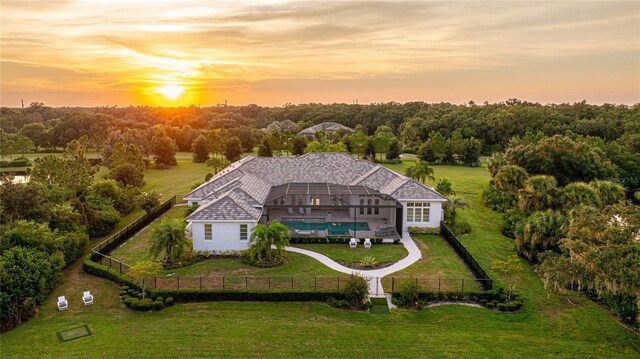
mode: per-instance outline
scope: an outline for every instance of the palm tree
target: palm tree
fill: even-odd
[[[455,191],[453,191],[452,187],[452,183],[447,178],[443,178],[438,181],[436,189],[438,192],[446,196],[453,195],[455,195]]]
[[[454,197],[452,198],[448,198],[446,202],[442,205],[445,212],[445,218],[449,224],[454,225],[456,220],[457,209],[463,209],[469,206],[468,204],[458,197]]]
[[[285,247],[290,243],[289,228],[277,221],[274,221],[266,225],[258,224],[252,229],[249,243],[251,247],[250,251],[252,257],[260,262],[265,254],[267,262],[272,262],[272,246],[275,246],[275,256],[279,261],[284,255]]]
[[[524,188],[519,191],[518,196],[520,210],[529,213],[552,208],[557,191],[557,181],[553,176],[541,175],[537,175],[529,178],[524,187]]]
[[[171,261],[178,258],[183,254],[185,249],[190,245],[189,240],[185,234],[186,223],[178,219],[164,219],[158,226],[154,228],[151,236],[149,252],[152,257],[156,258],[160,253],[165,252],[165,261]]]
[[[419,160],[412,166],[408,167],[405,171],[405,175],[411,178],[419,181],[424,183],[428,179],[435,180],[433,168],[426,162]]]

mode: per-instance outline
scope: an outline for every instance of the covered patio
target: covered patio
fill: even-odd
[[[364,238],[401,238],[403,205],[390,196],[364,186],[348,186],[329,183],[308,183],[289,183],[272,187],[263,206],[263,215],[260,222],[266,223],[274,220],[278,220],[289,227],[292,235],[303,236],[334,236]]]

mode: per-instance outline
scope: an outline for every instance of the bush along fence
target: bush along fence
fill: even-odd
[[[429,292],[456,292],[460,293],[471,292],[476,292],[479,290],[483,290],[487,285],[483,283],[487,279],[451,278],[407,277],[392,276],[394,277],[385,277],[382,281],[383,286],[392,293],[398,292],[401,289],[408,284],[416,284],[423,290]]]
[[[471,271],[485,291],[493,288],[493,280],[475,258],[461,242],[453,232],[443,223],[441,223],[441,233],[446,240]]]

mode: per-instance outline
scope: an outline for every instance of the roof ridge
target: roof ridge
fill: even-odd
[[[186,194],[183,198],[187,198],[193,193],[201,189],[212,182],[221,178],[230,173],[234,172],[239,169],[242,165],[247,163],[256,158],[255,156],[249,155],[235,162],[234,162],[217,173],[208,180],[203,183]],[[210,194],[209,191],[203,198]]]
[[[365,173],[355,181],[351,183],[354,184],[358,184],[362,182],[372,175],[376,172],[380,170],[383,167],[381,166],[377,166],[377,165]]]

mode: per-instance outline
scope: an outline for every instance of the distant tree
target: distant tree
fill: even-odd
[[[251,128],[246,126],[238,126],[229,128],[228,132],[230,137],[237,137],[240,139],[244,152],[252,152],[257,143],[257,140]]]
[[[362,131],[357,131],[352,135],[350,139],[350,143],[352,151],[360,158],[366,156],[366,152],[368,141],[367,137]]]
[[[436,153],[430,143],[426,142],[420,146],[420,147],[418,151],[418,157],[423,161],[429,163],[435,163],[438,161],[438,157]]]
[[[172,262],[180,258],[190,245],[189,241],[185,234],[186,223],[184,221],[177,219],[164,219],[160,224],[153,229],[150,241],[149,254],[155,259],[162,253],[166,254],[164,260],[167,262]]]
[[[307,145],[307,142],[306,137],[302,136],[303,135],[298,135],[293,139],[292,154],[298,156],[304,154],[304,151]]]
[[[137,199],[137,201],[142,209],[143,209],[148,213],[152,211],[155,208],[160,205],[160,200],[161,202],[162,195],[154,190],[147,192],[142,192]]]
[[[273,156],[268,137],[264,137],[258,146],[258,156],[261,157],[271,157]]]
[[[443,178],[438,181],[436,189],[438,192],[446,196],[455,195],[455,191],[453,191],[451,181],[446,178]]]
[[[326,139],[320,140],[315,140],[308,143],[305,149],[305,153],[316,152],[347,152],[346,146],[343,142],[332,143]]]
[[[110,171],[109,177],[119,182],[124,186],[132,186],[140,188],[144,185],[144,177],[143,173],[138,170],[133,164],[129,163],[125,163],[118,166]]]
[[[223,169],[230,165],[229,161],[223,158],[217,157],[212,157],[207,160],[207,166],[209,166],[213,168],[213,175],[217,174],[218,173]]]
[[[18,153],[20,153],[24,158],[24,155],[28,152],[29,152],[35,147],[33,143],[29,138],[29,137],[22,135],[18,135],[15,139],[15,147]]]
[[[528,174],[523,168],[516,166],[503,166],[490,181],[490,184],[495,188],[499,190],[509,192],[513,194],[517,194],[519,190],[523,188],[528,178]]]
[[[3,183],[0,187],[0,223],[11,223],[18,219],[37,220],[48,220],[50,216],[50,204],[46,198],[42,186],[36,182],[30,182],[26,184],[15,183],[6,178],[0,179]]]
[[[490,173],[492,178],[494,177],[503,166],[507,165],[507,162],[504,156],[504,152],[494,152],[488,161],[488,169]]]
[[[157,276],[161,273],[162,268],[160,264],[156,262],[148,261],[140,261],[135,264],[127,271],[127,275],[136,279],[139,283],[141,290],[142,288],[143,300],[146,296],[146,289],[149,283]]]
[[[560,241],[566,234],[568,222],[567,217],[559,213],[549,210],[542,212],[536,212],[524,220],[521,230],[515,233],[516,237],[516,250],[530,261],[535,262],[538,260],[538,254],[549,250],[558,252]]]
[[[600,205],[603,207],[616,204],[625,201],[625,189],[622,185],[609,181],[603,181],[597,180],[589,183],[589,186],[593,188],[598,192],[598,196],[600,201]]]
[[[424,182],[428,179],[435,180],[433,169],[428,163],[418,160],[415,164],[409,167],[405,171],[405,175],[420,182]]]
[[[526,213],[529,213],[553,208],[557,193],[557,181],[553,176],[540,175],[532,176],[526,181],[523,189],[520,189],[518,193],[518,203],[520,210]]]
[[[227,146],[226,145],[227,140],[229,137],[228,131],[225,129],[214,129],[207,134],[207,138],[209,147],[209,151],[215,156],[222,157],[224,153]]]
[[[472,137],[462,141],[462,151],[460,157],[461,162],[466,166],[472,167],[476,167],[480,165],[480,156],[482,149],[482,143],[477,139]]]
[[[372,161],[375,161],[376,157],[376,149],[375,144],[372,138],[368,138],[366,145],[365,156],[366,158]]]
[[[154,160],[155,158],[155,167],[158,169],[166,169],[177,164],[175,156],[177,149],[177,147],[174,140],[169,137],[157,135],[152,138],[151,144]]]
[[[457,213],[457,209],[463,209],[469,206],[468,204],[458,197],[448,198],[446,202],[443,204],[443,208],[445,217],[445,221],[452,226],[456,224]]]
[[[191,148],[192,153],[193,151],[193,162],[198,163],[202,163],[206,162],[209,157],[209,148],[206,137],[200,134],[193,142]]]
[[[601,205],[598,191],[584,182],[573,182],[568,184],[558,191],[558,195],[556,199],[556,207],[560,208],[566,213],[581,205],[596,207]]]
[[[517,256],[513,255],[504,261],[498,260],[494,260],[492,263],[492,268],[501,278],[507,285],[508,289],[508,300],[511,301],[511,297],[512,293],[516,286],[519,282],[522,274],[523,267],[520,260]]]
[[[400,144],[397,140],[396,141],[392,141],[390,144],[389,149],[386,155],[386,160],[389,161],[399,161],[400,159],[400,155],[402,151]]]
[[[376,152],[381,158],[383,154],[384,155],[389,151],[389,147],[391,142],[389,138],[385,133],[380,133],[382,134],[377,134],[374,138],[374,143]]]
[[[243,150],[241,142],[238,137],[232,137],[228,139],[226,144],[225,153],[224,151],[225,156],[230,162],[234,162],[240,160]]]
[[[49,138],[49,134],[46,127],[41,121],[37,123],[31,123],[26,125],[20,130],[20,134],[24,135],[30,138],[37,150],[48,145],[50,141]]]
[[[0,157],[3,161],[5,156],[9,156],[12,162],[12,156],[16,151],[16,145],[14,137],[9,134],[7,134],[4,130],[0,129]]]
[[[359,275],[352,273],[347,280],[344,287],[343,286],[342,292],[350,306],[356,308],[360,308],[364,302],[369,292],[369,284],[365,278]]]

